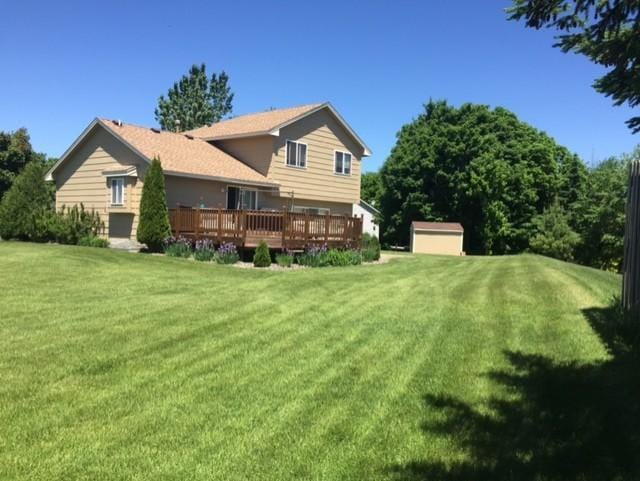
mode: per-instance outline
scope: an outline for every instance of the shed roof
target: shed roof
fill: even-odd
[[[435,231],[458,232],[464,232],[463,226],[459,223],[435,222],[413,221],[412,224],[412,229],[420,231]]]

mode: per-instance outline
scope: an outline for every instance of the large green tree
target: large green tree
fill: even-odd
[[[8,189],[9,189],[16,177],[31,160],[44,161],[44,156],[33,151],[28,133],[25,128],[21,128],[13,132],[4,132],[0,131],[0,200]]]
[[[561,32],[555,45],[565,52],[572,52],[585,55],[594,62],[608,69],[607,73],[595,81],[594,86],[597,91],[611,97],[615,105],[620,105],[626,102],[632,107],[640,106],[640,2],[636,0],[514,0],[513,6],[507,11],[511,20],[524,20],[528,27],[539,29],[543,27],[553,28]],[[640,117],[635,116],[627,122],[634,132],[640,131]]]
[[[635,156],[640,155],[640,148],[633,154],[610,158],[590,169],[588,177],[587,194],[582,202],[576,206],[577,218],[577,230],[582,237],[582,241],[577,248],[575,258],[581,263],[596,267],[613,270],[619,270],[622,262],[625,219],[625,205],[628,182],[628,171],[629,161]]]
[[[47,240],[49,233],[49,222],[54,211],[54,194],[51,186],[45,183],[45,174],[48,167],[41,160],[37,159],[29,162],[15,180],[0,202],[0,237],[7,239],[16,239],[28,241],[42,241]]]
[[[361,192],[360,197],[365,201],[376,206],[379,204],[379,200],[381,193],[381,185],[380,174],[377,172],[366,172],[361,175]]]
[[[161,252],[163,248],[163,242],[171,233],[168,214],[164,176],[159,158],[154,158],[145,175],[144,180],[140,205],[140,215],[137,233],[137,238],[139,242],[146,244],[148,249],[152,252]]]
[[[217,122],[232,111],[232,103],[234,95],[230,88],[228,75],[223,71],[219,74],[213,73],[210,78],[207,76],[205,64],[192,66],[188,73],[184,76],[170,88],[166,96],[160,96],[155,112],[155,116],[162,129],[173,131],[182,131],[189,130]]]
[[[588,169],[582,160],[576,155],[569,155],[563,157],[560,162],[560,179],[558,196],[561,205],[566,209],[571,227],[576,229],[578,220],[577,216],[580,206],[585,200],[588,190],[588,179],[589,173]]]
[[[529,240],[535,231],[532,219],[550,205],[559,194],[562,184],[561,167],[575,159],[567,149],[558,145],[552,138],[521,121],[512,113],[503,108],[491,109],[484,105],[465,104],[457,109],[443,101],[430,101],[420,116],[400,130],[396,144],[381,170],[382,192],[380,202],[383,220],[383,240],[388,243],[407,244],[411,220],[458,221],[465,227],[465,248],[468,252],[492,254],[519,252],[529,247]]]

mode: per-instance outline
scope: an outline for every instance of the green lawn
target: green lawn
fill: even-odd
[[[404,256],[385,265],[275,272],[247,270],[162,257],[87,248],[1,242],[0,251],[0,479],[57,480],[380,480],[545,480],[638,479],[638,434],[637,405],[626,401],[638,394],[636,386],[620,389],[639,378],[627,370],[630,348],[607,330],[608,304],[619,289],[620,276],[530,255],[496,258]]]

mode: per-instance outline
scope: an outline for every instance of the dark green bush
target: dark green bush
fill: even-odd
[[[368,233],[363,234],[362,249],[362,262],[371,262],[376,261],[380,259],[381,248],[380,243],[377,237],[373,236]]]
[[[268,245],[263,239],[256,249],[253,260],[253,265],[256,267],[269,267],[271,264],[271,258]]]
[[[58,243],[76,245],[82,239],[86,237],[98,237],[104,230],[104,224],[101,220],[99,214],[93,210],[87,212],[82,203],[79,206],[75,205],[68,209],[63,205],[61,210],[49,219],[48,226],[50,237]]]
[[[294,256],[290,253],[285,251],[285,252],[280,253],[275,256],[277,264],[282,267],[287,267],[287,268],[292,266],[294,260]]]
[[[296,257],[297,264],[313,267],[340,266],[358,265],[362,263],[362,255],[359,251],[348,249],[344,250],[332,249],[327,250],[326,246],[309,246],[304,253],[300,254]]]
[[[140,204],[140,212],[139,223],[137,231],[137,240],[142,243],[146,244],[147,248],[152,252],[161,252],[163,247],[163,242],[171,233],[167,207],[164,177],[163,171],[159,159],[154,158],[145,176]]]
[[[101,248],[105,248],[109,246],[109,241],[105,238],[89,235],[90,236],[85,236],[79,239],[78,245],[83,246]]]
[[[330,266],[346,266],[350,264],[350,260],[347,254],[347,251],[340,251],[336,249],[330,249],[327,253],[326,258],[325,265]]]
[[[18,175],[12,185],[2,198],[0,205],[0,238],[42,242],[50,240],[49,224],[54,215],[54,198],[51,186],[47,185],[44,179],[46,168],[42,162],[32,161],[26,165],[22,172]]]
[[[359,251],[351,250],[346,250],[330,249],[326,254],[326,258],[324,261],[323,265],[330,266],[341,266],[358,265],[362,263],[362,257]]]
[[[347,250],[349,251],[345,251],[349,261],[349,265],[361,265],[363,261],[362,253],[360,251],[354,250]]]

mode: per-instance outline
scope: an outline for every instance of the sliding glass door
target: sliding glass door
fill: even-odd
[[[258,198],[258,194],[257,190],[254,190],[231,186],[227,188],[227,209],[257,210]]]

